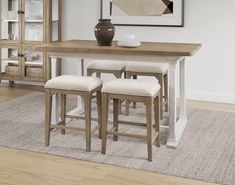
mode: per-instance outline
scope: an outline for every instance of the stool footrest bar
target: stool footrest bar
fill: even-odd
[[[113,135],[117,136],[130,137],[140,139],[146,139],[148,138],[144,135],[140,135],[125,133],[116,132],[112,131],[108,131],[107,134],[108,135]]]

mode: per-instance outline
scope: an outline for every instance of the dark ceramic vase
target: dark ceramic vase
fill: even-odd
[[[113,24],[112,24],[110,19],[100,19],[98,24],[95,27],[95,35],[97,40],[97,44],[100,46],[110,46],[112,45],[112,41],[114,37],[115,32],[115,28]]]

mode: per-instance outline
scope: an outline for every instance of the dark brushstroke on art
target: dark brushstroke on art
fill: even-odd
[[[163,13],[164,14],[173,14],[174,12],[174,3],[172,1],[168,0],[162,0],[167,7]]]

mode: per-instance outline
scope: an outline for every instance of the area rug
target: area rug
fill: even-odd
[[[208,111],[209,110],[188,109],[188,116],[189,122],[177,149],[170,149],[165,146],[166,140],[164,136],[161,139],[162,144],[160,148],[153,147],[153,162],[146,161],[147,153],[147,147],[145,141],[120,137],[118,142],[113,142],[112,138],[108,138],[107,149],[107,155],[100,154],[101,143],[97,136],[96,132],[92,138],[92,151],[89,153],[85,152],[85,142],[83,133],[66,131],[66,135],[62,136],[59,130],[52,132],[50,147],[44,147],[44,93],[31,93],[31,94],[0,104],[0,146],[56,155],[83,160],[137,169],[145,170],[163,174],[183,177],[228,185],[235,185],[235,113]],[[138,109],[131,113],[132,120],[144,120],[144,108],[138,105]],[[145,128],[133,128],[129,126],[122,126],[121,129],[132,132],[145,132]],[[74,97],[69,97],[69,109],[75,106],[76,100]],[[83,125],[83,121],[77,122],[73,121],[71,124],[76,124]]]

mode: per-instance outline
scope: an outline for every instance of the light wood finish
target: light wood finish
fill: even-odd
[[[119,111],[119,106],[120,106],[119,104],[120,100],[118,99],[113,99],[113,124],[114,132],[118,132],[118,125],[119,127],[118,123]],[[114,135],[113,137],[113,141],[118,141],[118,135]]]
[[[153,99],[151,99],[145,103],[146,109],[146,117],[147,123],[146,121],[147,131],[147,142],[148,156],[148,160],[151,161],[152,161],[152,142],[153,144],[152,135],[152,130],[153,126],[152,121],[153,113],[152,115],[153,111]],[[156,123],[156,125],[161,123],[158,123],[160,122]],[[158,134],[159,136],[159,131]],[[160,146],[160,143],[159,144]]]
[[[101,74],[104,73],[108,74],[112,74],[117,78],[121,78],[123,73],[125,72],[124,68],[123,70],[103,70],[99,69],[101,70],[95,69],[87,69],[87,76],[91,76],[95,73],[97,78],[101,78]]]
[[[65,126],[66,122],[66,96],[68,95],[64,94],[62,94],[60,95],[61,99],[61,104],[60,102],[61,110],[61,117],[62,125]],[[61,132],[62,135],[65,135],[65,129],[62,129]]]
[[[101,164],[66,158],[43,154],[18,150],[5,148],[0,148],[0,171],[4,172],[4,175],[1,175],[0,182],[1,185],[28,185],[26,184],[39,185],[45,184],[52,185],[81,185],[125,185],[123,184],[138,185],[142,184],[151,185],[216,185],[216,184],[176,177],[158,174],[149,172]]]
[[[52,95],[48,90],[46,93],[45,111],[45,146],[49,146],[50,141],[50,137],[51,123],[51,118],[52,108],[51,110],[52,104]]]
[[[157,96],[154,101],[154,115],[155,123],[160,123],[160,109],[161,111],[160,106],[160,100],[159,96]],[[160,147],[160,136],[158,133],[156,144],[156,146]],[[156,132],[160,132],[160,124],[155,124],[155,130]]]
[[[97,105],[98,117],[98,121],[97,119],[99,126],[99,137],[101,140],[102,128],[102,95],[100,91],[99,90],[96,94],[97,98]]]
[[[36,50],[43,51],[51,52],[72,53],[104,53],[111,54],[126,55],[131,54],[129,55],[143,56],[147,55],[149,56],[153,55],[170,56],[191,56],[200,49],[201,45],[202,44],[198,44],[176,43],[160,43],[142,42],[141,46],[137,48],[131,48],[133,49],[119,47],[117,46],[117,42],[113,42],[113,45],[110,47],[103,47],[97,46],[97,42],[95,41],[81,40],[68,40],[70,41],[66,41],[55,43],[47,44],[42,46],[36,47],[35,48]]]
[[[101,102],[100,98],[101,98],[100,92],[101,90],[101,86],[100,86],[90,91],[76,91],[68,90],[52,89],[48,89],[50,88],[45,89],[46,93],[46,100],[45,105],[46,109],[45,114],[45,146],[49,146],[50,140],[50,133],[53,128],[61,129],[61,134],[65,135],[65,130],[81,131],[85,132],[86,138],[86,151],[89,152],[91,151],[91,134],[95,132],[98,128],[91,130],[91,105],[92,95],[93,93],[97,93],[97,100],[98,114],[99,136],[101,139],[100,130],[101,120],[100,115],[101,117],[100,107],[101,109]],[[75,95],[80,96],[84,99],[85,105],[85,129],[66,125],[65,121],[67,116],[66,113],[66,95]],[[52,102],[52,96],[56,94],[59,94],[61,97],[61,121],[57,124],[51,124]],[[75,118],[80,119],[80,116],[72,116]]]
[[[0,86],[0,103],[8,101],[18,97],[26,95],[32,92],[32,90],[27,89],[16,86],[17,85],[13,86],[8,84],[2,83]]]
[[[25,0],[19,0],[18,8],[19,10],[24,12],[24,13],[18,14],[19,18],[19,24],[18,22],[19,30],[19,38],[17,41],[7,40],[2,40],[1,34],[0,32],[0,45],[0,49],[5,48],[9,48],[17,47],[19,54],[23,55],[18,57],[19,63],[18,65],[19,69],[20,75],[16,77],[8,75],[5,75],[0,73],[0,81],[3,80],[9,80],[9,82],[20,81],[44,82],[46,82],[49,78],[50,80],[50,59],[46,51],[43,51],[43,58],[42,56],[43,66],[42,65],[43,76],[41,77],[34,77],[26,76],[25,69],[25,58],[24,56],[26,48],[28,50],[33,50],[34,47],[40,45],[53,42],[52,41],[52,34],[53,30],[52,29],[53,25],[52,18],[52,0],[42,0],[43,4],[43,23],[42,21],[43,29],[43,40],[41,41],[26,41],[25,38],[25,32],[26,24],[25,19]],[[58,38],[57,42],[61,40],[61,0],[58,0]],[[0,8],[2,11],[2,3],[0,3]],[[11,5],[13,4],[9,3],[9,7],[13,6]],[[2,14],[0,14],[0,19],[2,19]],[[1,28],[2,24],[0,27],[0,31],[1,32]],[[1,65],[1,60],[0,63]]]
[[[153,108],[153,103],[155,104],[154,108],[158,110],[153,112],[158,113],[160,104],[159,103],[159,93],[161,92],[157,92],[156,94],[151,97],[143,96],[126,95],[120,94],[106,93],[102,93],[102,141],[101,152],[102,154],[106,154],[107,135],[113,135],[113,139],[114,141],[118,141],[118,136],[131,137],[139,139],[147,139],[148,161],[152,161],[152,144],[157,138],[157,146],[160,146],[160,115],[155,115],[155,127],[154,134],[152,134],[153,130],[152,131],[153,126],[152,121],[153,114],[152,116]],[[118,102],[122,100],[122,99],[127,100],[125,101],[130,100],[136,102],[142,102],[145,104],[146,108],[146,120],[147,134],[145,135],[136,134],[121,132],[118,130],[119,122],[119,118],[118,120],[119,111],[118,113],[120,103]],[[108,120],[109,100],[113,98],[113,126],[109,131],[107,126],[108,124]]]

